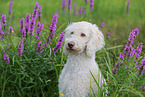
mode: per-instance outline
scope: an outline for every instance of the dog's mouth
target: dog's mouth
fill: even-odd
[[[78,54],[82,52],[82,50],[71,48],[67,48],[67,49],[69,52]]]

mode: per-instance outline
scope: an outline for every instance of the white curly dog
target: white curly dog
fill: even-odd
[[[90,97],[88,96],[94,97],[94,95],[97,96],[98,92],[98,86],[96,82],[97,81],[100,87],[104,83],[106,83],[105,80],[101,74],[98,65],[95,61],[95,52],[101,49],[105,45],[104,38],[103,34],[101,32],[95,24],[92,24],[88,22],[83,21],[81,22],[76,22],[69,25],[65,30],[66,34],[65,35],[65,43],[63,49],[65,54],[68,54],[68,57],[67,62],[64,67],[60,75],[59,80],[59,92],[60,96],[63,95],[65,96],[63,97]]]

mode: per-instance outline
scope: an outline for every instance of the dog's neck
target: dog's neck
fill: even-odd
[[[90,62],[90,64],[96,63],[95,62],[95,55],[92,55],[92,57],[87,56],[85,52],[78,54],[70,53],[68,56],[68,58],[67,63],[73,66],[78,66],[78,65],[80,66],[83,65],[81,66],[88,65],[88,62]]]

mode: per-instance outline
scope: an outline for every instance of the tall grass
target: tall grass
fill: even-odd
[[[44,25],[39,41],[41,40],[44,46],[45,41],[46,41],[49,34],[49,28],[53,17],[52,14],[59,11],[59,15],[57,24],[57,28],[55,32],[55,37],[47,47],[42,47],[43,49],[41,54],[36,53],[37,44],[38,40],[35,39],[36,31],[34,32],[34,36],[30,37],[30,35],[24,43],[24,48],[22,56],[17,55],[17,51],[19,42],[23,40],[19,37],[21,37],[20,26],[20,19],[26,16],[27,12],[28,13],[32,14],[35,6],[36,0],[15,0],[13,5],[12,14],[8,16],[8,4],[9,0],[1,0],[0,9],[0,13],[7,14],[7,32],[8,30],[8,26],[12,26],[14,30],[13,36],[11,38],[9,35],[0,40],[0,93],[1,97],[21,97],[25,96],[32,97],[58,97],[58,78],[61,71],[67,59],[67,56],[63,54],[62,47],[57,53],[53,54],[52,51],[56,44],[61,33],[70,22],[87,21],[91,22],[100,26],[101,22],[105,22],[105,26],[100,29],[103,33],[105,37],[106,44],[105,48],[96,53],[96,60],[107,82],[108,88],[108,97],[144,97],[145,95],[144,91],[141,88],[142,84],[145,88],[145,78],[142,76],[138,76],[138,72],[134,70],[135,64],[132,59],[121,66],[118,70],[118,74],[113,74],[111,70],[114,67],[115,63],[119,61],[119,54],[122,53],[128,38],[129,34],[133,29],[137,28],[141,31],[134,42],[133,46],[136,47],[141,42],[145,41],[144,37],[145,29],[144,31],[145,23],[145,5],[144,7],[145,1],[143,0],[138,1],[134,0],[130,0],[130,7],[128,17],[126,14],[126,4],[127,0],[120,0],[122,1],[114,0],[94,0],[94,8],[92,12],[90,11],[89,4],[85,7],[85,0],[73,0],[72,5],[75,1],[77,4],[77,12],[81,4],[86,10],[86,14],[74,16],[72,9],[69,16],[68,16],[67,12],[63,14],[61,7],[61,0],[51,0],[47,1],[43,0],[37,0],[42,7],[42,16],[41,23]],[[3,50],[5,50],[5,53],[9,55],[10,64],[5,64],[4,55]],[[141,61],[144,56],[144,46],[139,60],[139,64],[141,64]],[[130,64],[133,69],[131,70],[125,68],[127,64]],[[108,31],[111,33],[111,37],[107,38]],[[10,42],[10,46],[6,45]]]

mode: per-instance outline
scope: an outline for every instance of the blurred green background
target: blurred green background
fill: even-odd
[[[108,51],[110,54],[111,59],[110,59],[112,63],[118,58],[120,51],[121,53],[127,41],[129,34],[133,29],[137,28],[141,31],[135,40],[135,43],[137,43],[133,45],[136,46],[141,42],[145,43],[145,0],[130,0],[130,2],[129,15],[126,14],[126,8],[127,0],[94,0],[94,8],[92,12],[90,10],[89,5],[88,3],[86,7],[85,5],[85,0],[72,0],[72,5],[71,7],[72,9],[69,17],[67,12],[63,14],[61,7],[62,0],[14,0],[14,3],[12,9],[12,14],[10,17],[8,14],[9,4],[10,0],[0,0],[0,13],[6,14],[7,16],[7,28],[11,25],[14,29],[14,34],[12,40],[16,48],[21,39],[20,36],[21,36],[21,32],[19,31],[20,27],[20,20],[21,18],[25,18],[26,14],[28,13],[32,14],[36,3],[37,1],[42,7],[42,19],[41,23],[44,24],[44,28],[42,32],[42,37],[39,39],[46,40],[46,38],[49,33],[49,29],[51,22],[52,18],[52,14],[58,12],[59,14],[57,25],[56,35],[53,44],[54,42],[53,46],[54,48],[56,42],[57,42],[59,35],[66,27],[70,22],[87,21],[96,24],[100,27],[100,25],[103,21],[106,25],[101,29],[100,29],[103,33],[105,37],[106,43],[106,48],[110,48],[116,46],[121,45],[121,47],[117,49],[115,49]],[[31,97],[40,97],[40,95],[46,97],[58,97],[58,90],[57,86],[58,82],[58,78],[56,77],[57,73],[58,73],[59,74],[62,68],[57,70],[59,71],[57,72],[56,72],[53,67],[53,70],[47,71],[47,65],[45,63],[46,67],[41,68],[42,72],[44,72],[43,70],[46,70],[45,74],[49,74],[47,75],[43,75],[43,73],[42,73],[41,78],[45,79],[46,83],[41,85],[41,80],[38,81],[39,84],[37,84],[37,76],[33,76],[30,71],[30,81],[32,81],[32,83],[27,85],[31,87],[26,88],[26,92],[23,92],[23,90],[18,91],[19,87],[17,89],[15,88],[14,87],[15,91],[9,92],[14,88],[11,88],[7,82],[10,78],[10,82],[15,79],[10,76],[12,75],[7,75],[9,76],[5,78],[5,76],[1,76],[2,79],[0,80],[1,84],[0,85],[2,90],[9,89],[2,93],[5,94],[12,95],[15,97],[14,95],[23,95]],[[81,4],[86,10],[86,14],[84,15],[80,15],[74,16],[73,13],[73,3],[76,2],[77,4],[77,12]],[[62,54],[62,50],[61,50],[57,57],[56,62],[55,60],[55,65],[62,63],[64,64],[66,60],[66,56]],[[102,65],[102,64],[106,63],[103,61],[104,55],[106,58],[106,54],[103,54],[99,52],[97,54],[97,60],[101,67],[106,66]],[[39,70],[40,66],[39,64],[42,64],[40,60],[40,63],[36,63],[32,65],[38,64],[35,69],[34,67],[34,70],[40,72]],[[1,52],[3,48],[2,43],[4,42],[0,40],[0,50]],[[109,31],[111,34],[111,38],[107,40],[107,35]],[[5,75],[9,74],[9,68],[8,66],[8,71],[5,71]],[[145,55],[144,52],[145,52],[145,48],[143,47],[142,55]],[[47,62],[46,59],[40,58],[40,57],[37,59],[43,60]],[[22,76],[17,73],[13,76],[18,75],[18,78]],[[31,80],[31,77],[36,77],[36,79],[34,78],[36,80]],[[15,87],[17,87],[17,83],[14,83]],[[33,67],[29,68],[33,70]],[[4,87],[5,85],[10,87]],[[12,20],[10,19],[14,16]],[[1,68],[0,71],[2,71]],[[43,93],[43,95],[40,94]]]

